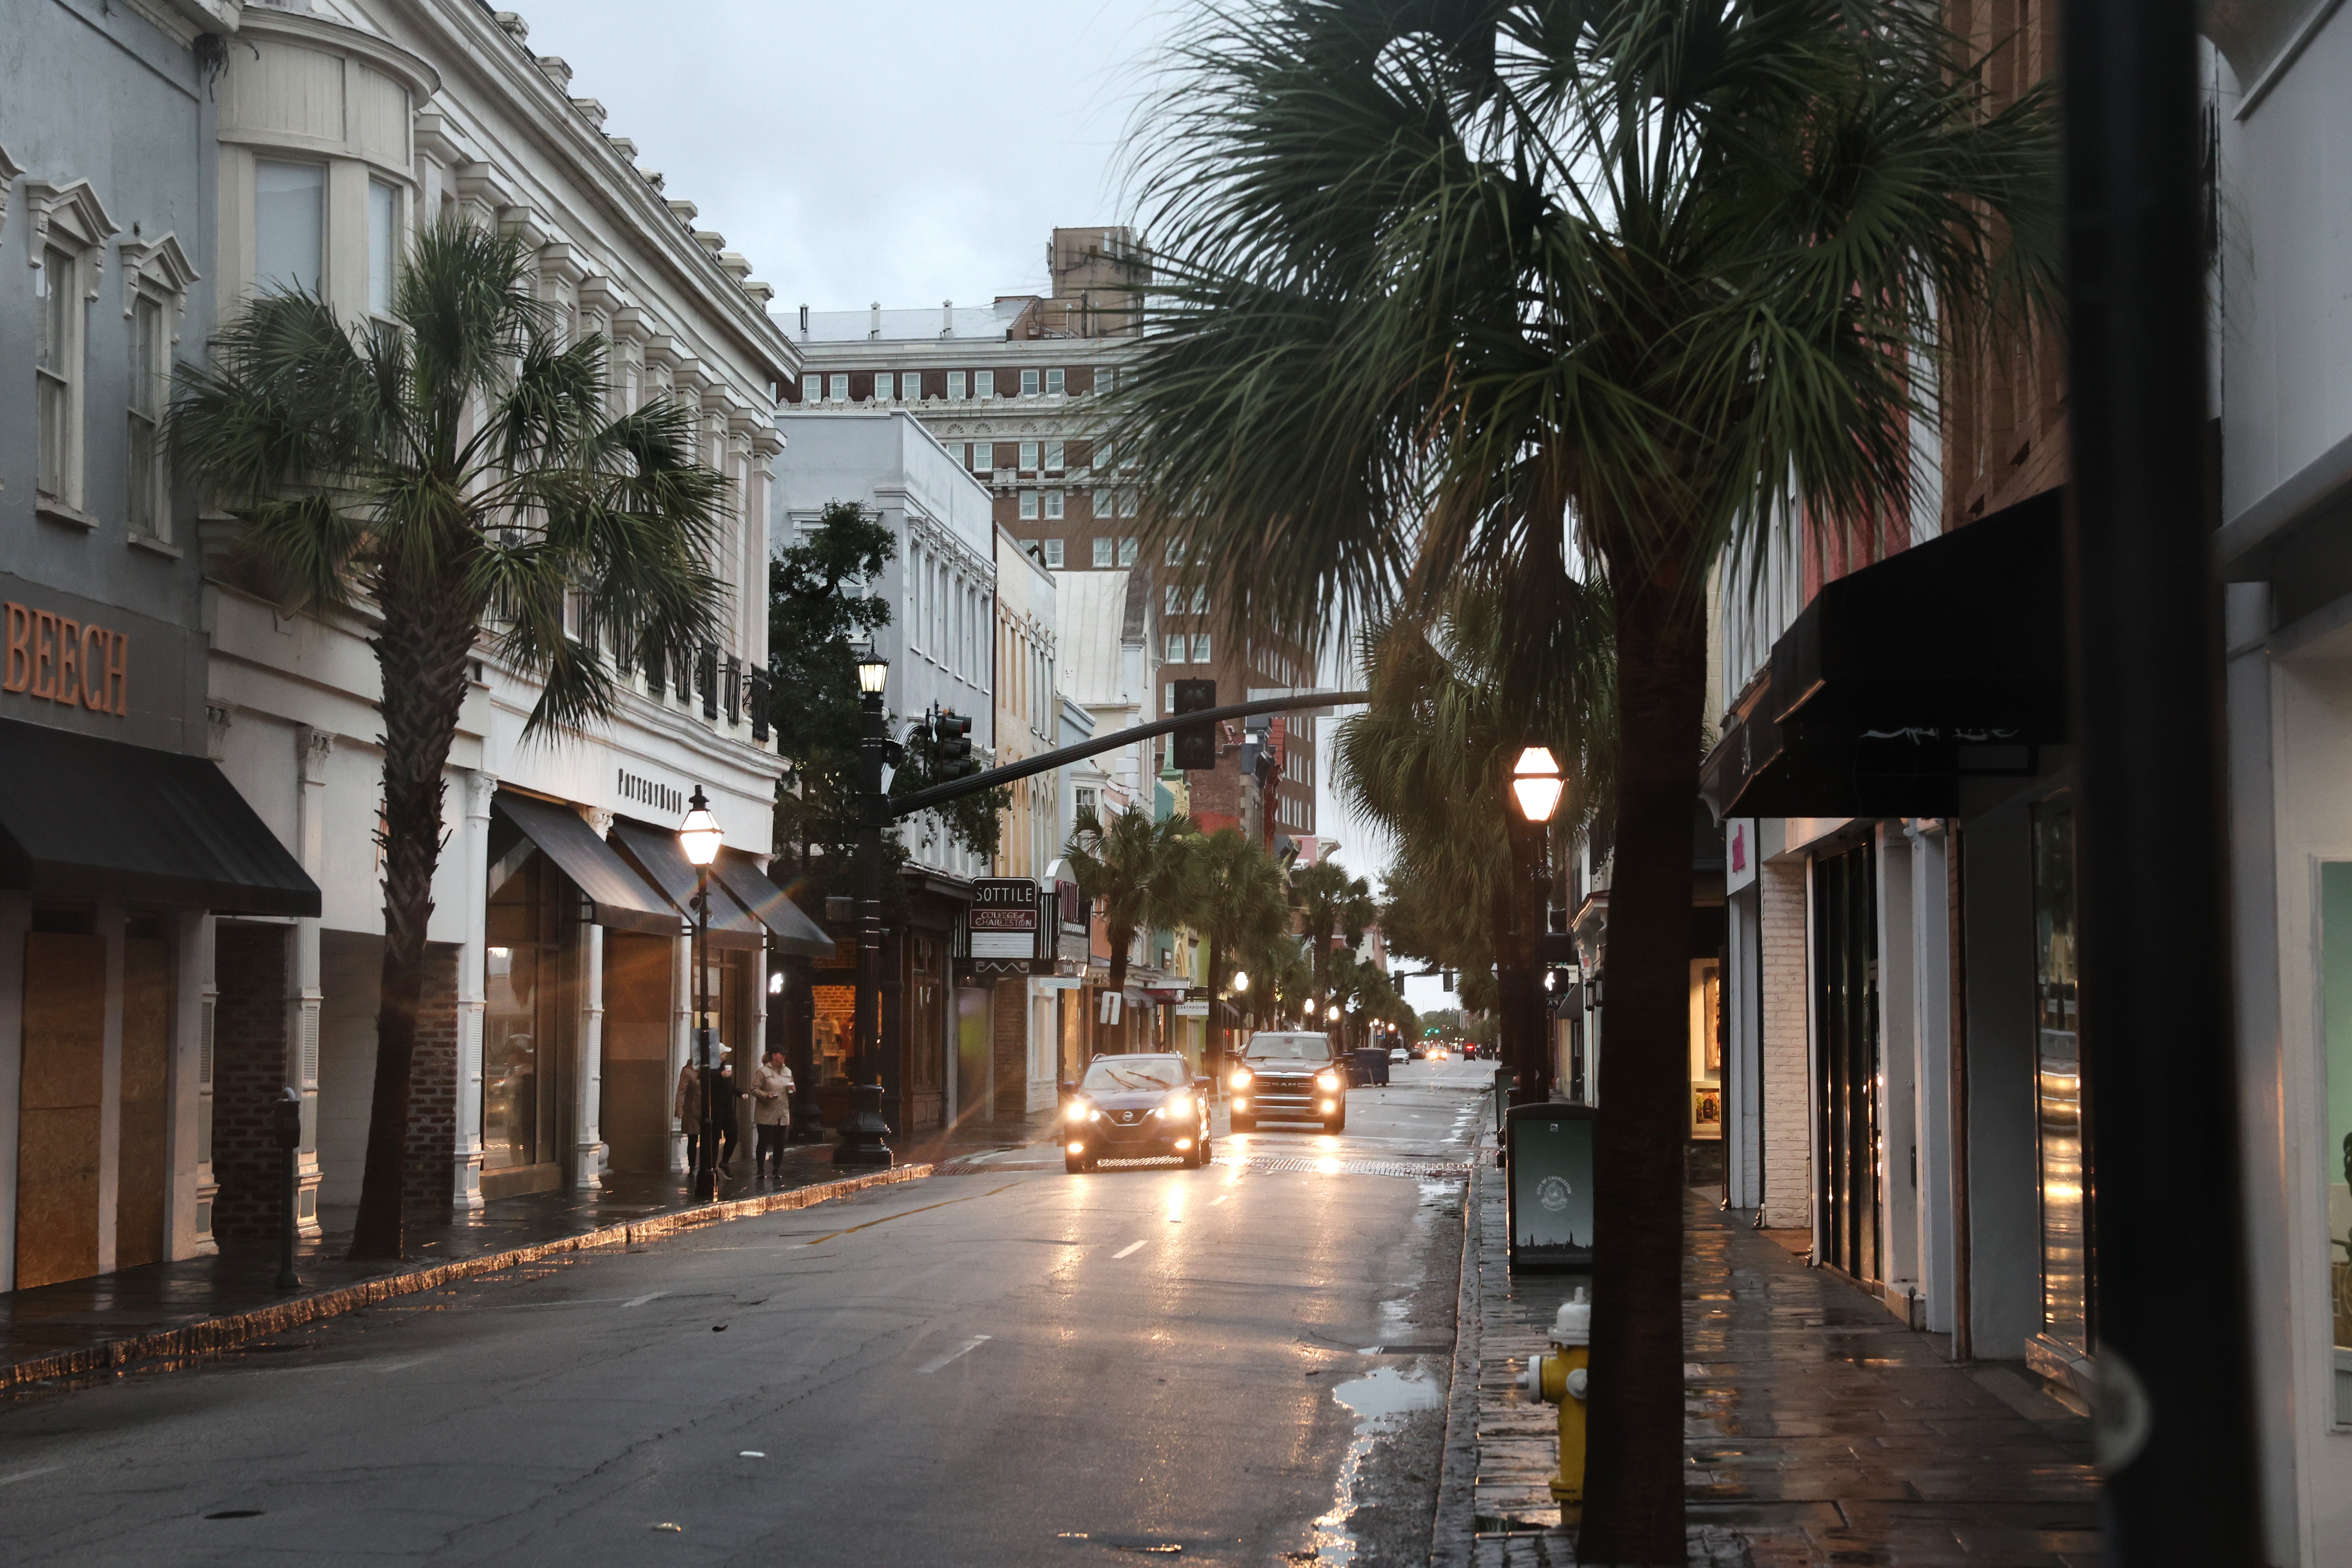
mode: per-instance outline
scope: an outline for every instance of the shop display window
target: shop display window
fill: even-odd
[[[482,1134],[485,1171],[535,1165],[552,1159],[559,976],[557,889],[562,878],[544,855],[534,850],[492,891],[488,905],[483,1039]]]

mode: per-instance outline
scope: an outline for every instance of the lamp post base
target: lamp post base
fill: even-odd
[[[884,1089],[878,1084],[855,1084],[851,1089],[851,1111],[840,1127],[840,1140],[834,1152],[833,1163],[839,1166],[889,1167],[895,1159],[885,1140],[890,1131],[880,1112]]]

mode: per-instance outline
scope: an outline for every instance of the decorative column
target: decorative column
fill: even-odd
[[[453,1208],[459,1212],[478,1212],[483,1206],[481,1180],[484,1154],[482,1138],[483,1055],[489,817],[498,781],[494,774],[479,770],[467,772],[465,781],[466,816],[457,844],[463,869],[465,936],[458,959],[457,984],[458,1012],[456,1117],[457,1129],[453,1152]]]
[[[582,1190],[600,1189],[604,1146],[601,1140],[601,1087],[603,999],[604,927],[592,921],[583,924],[580,951],[580,1011],[577,1027],[578,1057],[575,1077],[575,1112],[574,1186]],[[581,814],[600,840],[609,837],[615,814],[604,809],[582,808]]]
[[[301,1142],[299,1159],[298,1234],[308,1239],[320,1235],[317,1205],[321,1173],[318,1152],[320,1031],[323,993],[320,983],[320,918],[302,917],[294,921],[288,974],[288,1082],[301,1096]],[[316,883],[324,884],[323,847],[327,772],[335,735],[306,725],[297,730],[300,782],[297,815],[297,841],[301,866]]]

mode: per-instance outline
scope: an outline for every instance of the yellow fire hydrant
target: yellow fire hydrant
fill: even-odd
[[[1584,1288],[1578,1287],[1571,1300],[1559,1308],[1550,1335],[1555,1353],[1533,1357],[1525,1372],[1523,1386],[1529,1394],[1558,1406],[1559,1473],[1550,1483],[1551,1493],[1560,1505],[1563,1524],[1580,1522],[1587,1443],[1586,1395],[1590,1353],[1591,1308]]]

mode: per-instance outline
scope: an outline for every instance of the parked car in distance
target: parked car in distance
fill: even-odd
[[[1328,1036],[1317,1032],[1261,1032],[1252,1035],[1227,1082],[1232,1092],[1231,1124],[1234,1131],[1251,1131],[1259,1120],[1319,1121],[1328,1131],[1339,1132],[1346,1125],[1348,1078],[1336,1060]]]
[[[1407,1048],[1402,1046],[1390,1047],[1390,1058],[1392,1063],[1406,1062],[1411,1058]]]
[[[1097,1160],[1176,1156],[1190,1169],[1206,1165],[1212,1155],[1209,1105],[1210,1079],[1193,1078],[1183,1057],[1158,1053],[1096,1057],[1079,1083],[1066,1094],[1062,1113],[1066,1169],[1074,1173],[1092,1168]]]

